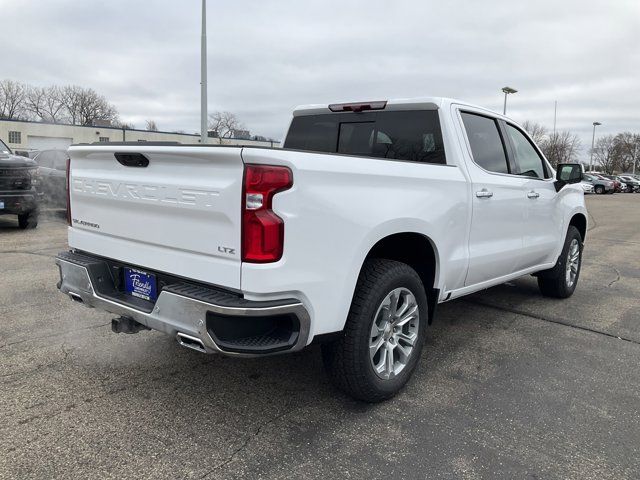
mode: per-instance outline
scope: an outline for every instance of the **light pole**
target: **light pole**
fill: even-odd
[[[636,163],[637,153],[638,141],[637,138],[634,144],[633,164],[632,169],[632,174],[635,175],[636,169]]]
[[[593,172],[593,154],[595,142],[595,134],[596,126],[603,125],[599,122],[593,122],[593,129],[592,144],[590,160],[590,171]]]
[[[207,116],[208,118],[207,109],[207,48],[206,25],[206,0],[202,0],[202,20],[201,43],[201,144],[207,143],[208,132],[207,131]]]
[[[504,98],[503,115],[506,115],[507,95],[517,93],[517,90],[507,86],[506,86],[502,88],[502,92],[504,93]]]

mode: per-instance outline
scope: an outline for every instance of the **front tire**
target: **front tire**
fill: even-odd
[[[583,247],[582,238],[577,228],[573,226],[569,226],[563,249],[555,266],[552,269],[538,273],[538,284],[542,294],[545,296],[557,298],[569,298],[573,293],[577,285],[580,273]]]
[[[18,221],[20,229],[33,229],[37,227],[38,221],[38,216],[37,212],[33,211],[27,213],[18,215]]]
[[[603,194],[605,190],[603,186],[599,185],[596,185],[594,191],[595,189],[596,194]]]
[[[367,402],[379,402],[392,397],[407,383],[417,365],[424,341],[428,319],[428,309],[425,289],[419,276],[412,268],[401,262],[383,259],[373,259],[365,262],[358,280],[355,293],[342,337],[333,343],[323,345],[322,354],[325,367],[332,381],[338,388],[355,398]]]

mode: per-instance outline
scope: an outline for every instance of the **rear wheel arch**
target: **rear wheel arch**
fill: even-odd
[[[366,261],[375,258],[393,260],[404,263],[414,269],[421,279],[427,295],[429,306],[429,323],[431,323],[440,291],[436,287],[439,274],[439,266],[438,251],[432,239],[423,234],[414,232],[400,232],[383,237],[372,246],[364,259],[360,269],[362,270]]]

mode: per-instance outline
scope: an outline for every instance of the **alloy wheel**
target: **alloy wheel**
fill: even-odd
[[[577,277],[579,271],[580,263],[580,246],[578,241],[575,237],[571,242],[569,248],[566,265],[566,283],[569,288],[573,287]]]
[[[411,291],[403,287],[392,290],[387,294],[379,306],[374,317],[370,333],[369,349],[371,364],[378,377],[387,380],[396,376],[406,367],[413,352],[418,335],[419,317],[419,308],[415,297]]]

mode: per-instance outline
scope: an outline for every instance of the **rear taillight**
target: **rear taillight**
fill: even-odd
[[[71,218],[70,195],[70,158],[67,158],[66,165],[66,190],[67,206],[66,210],[67,218],[68,225],[71,226],[72,222],[71,223]]]
[[[272,202],[274,194],[291,188],[293,181],[292,172],[288,167],[265,165],[245,165],[242,208],[242,260],[251,263],[265,263],[278,261],[282,257],[284,240],[284,221],[272,211]]]

